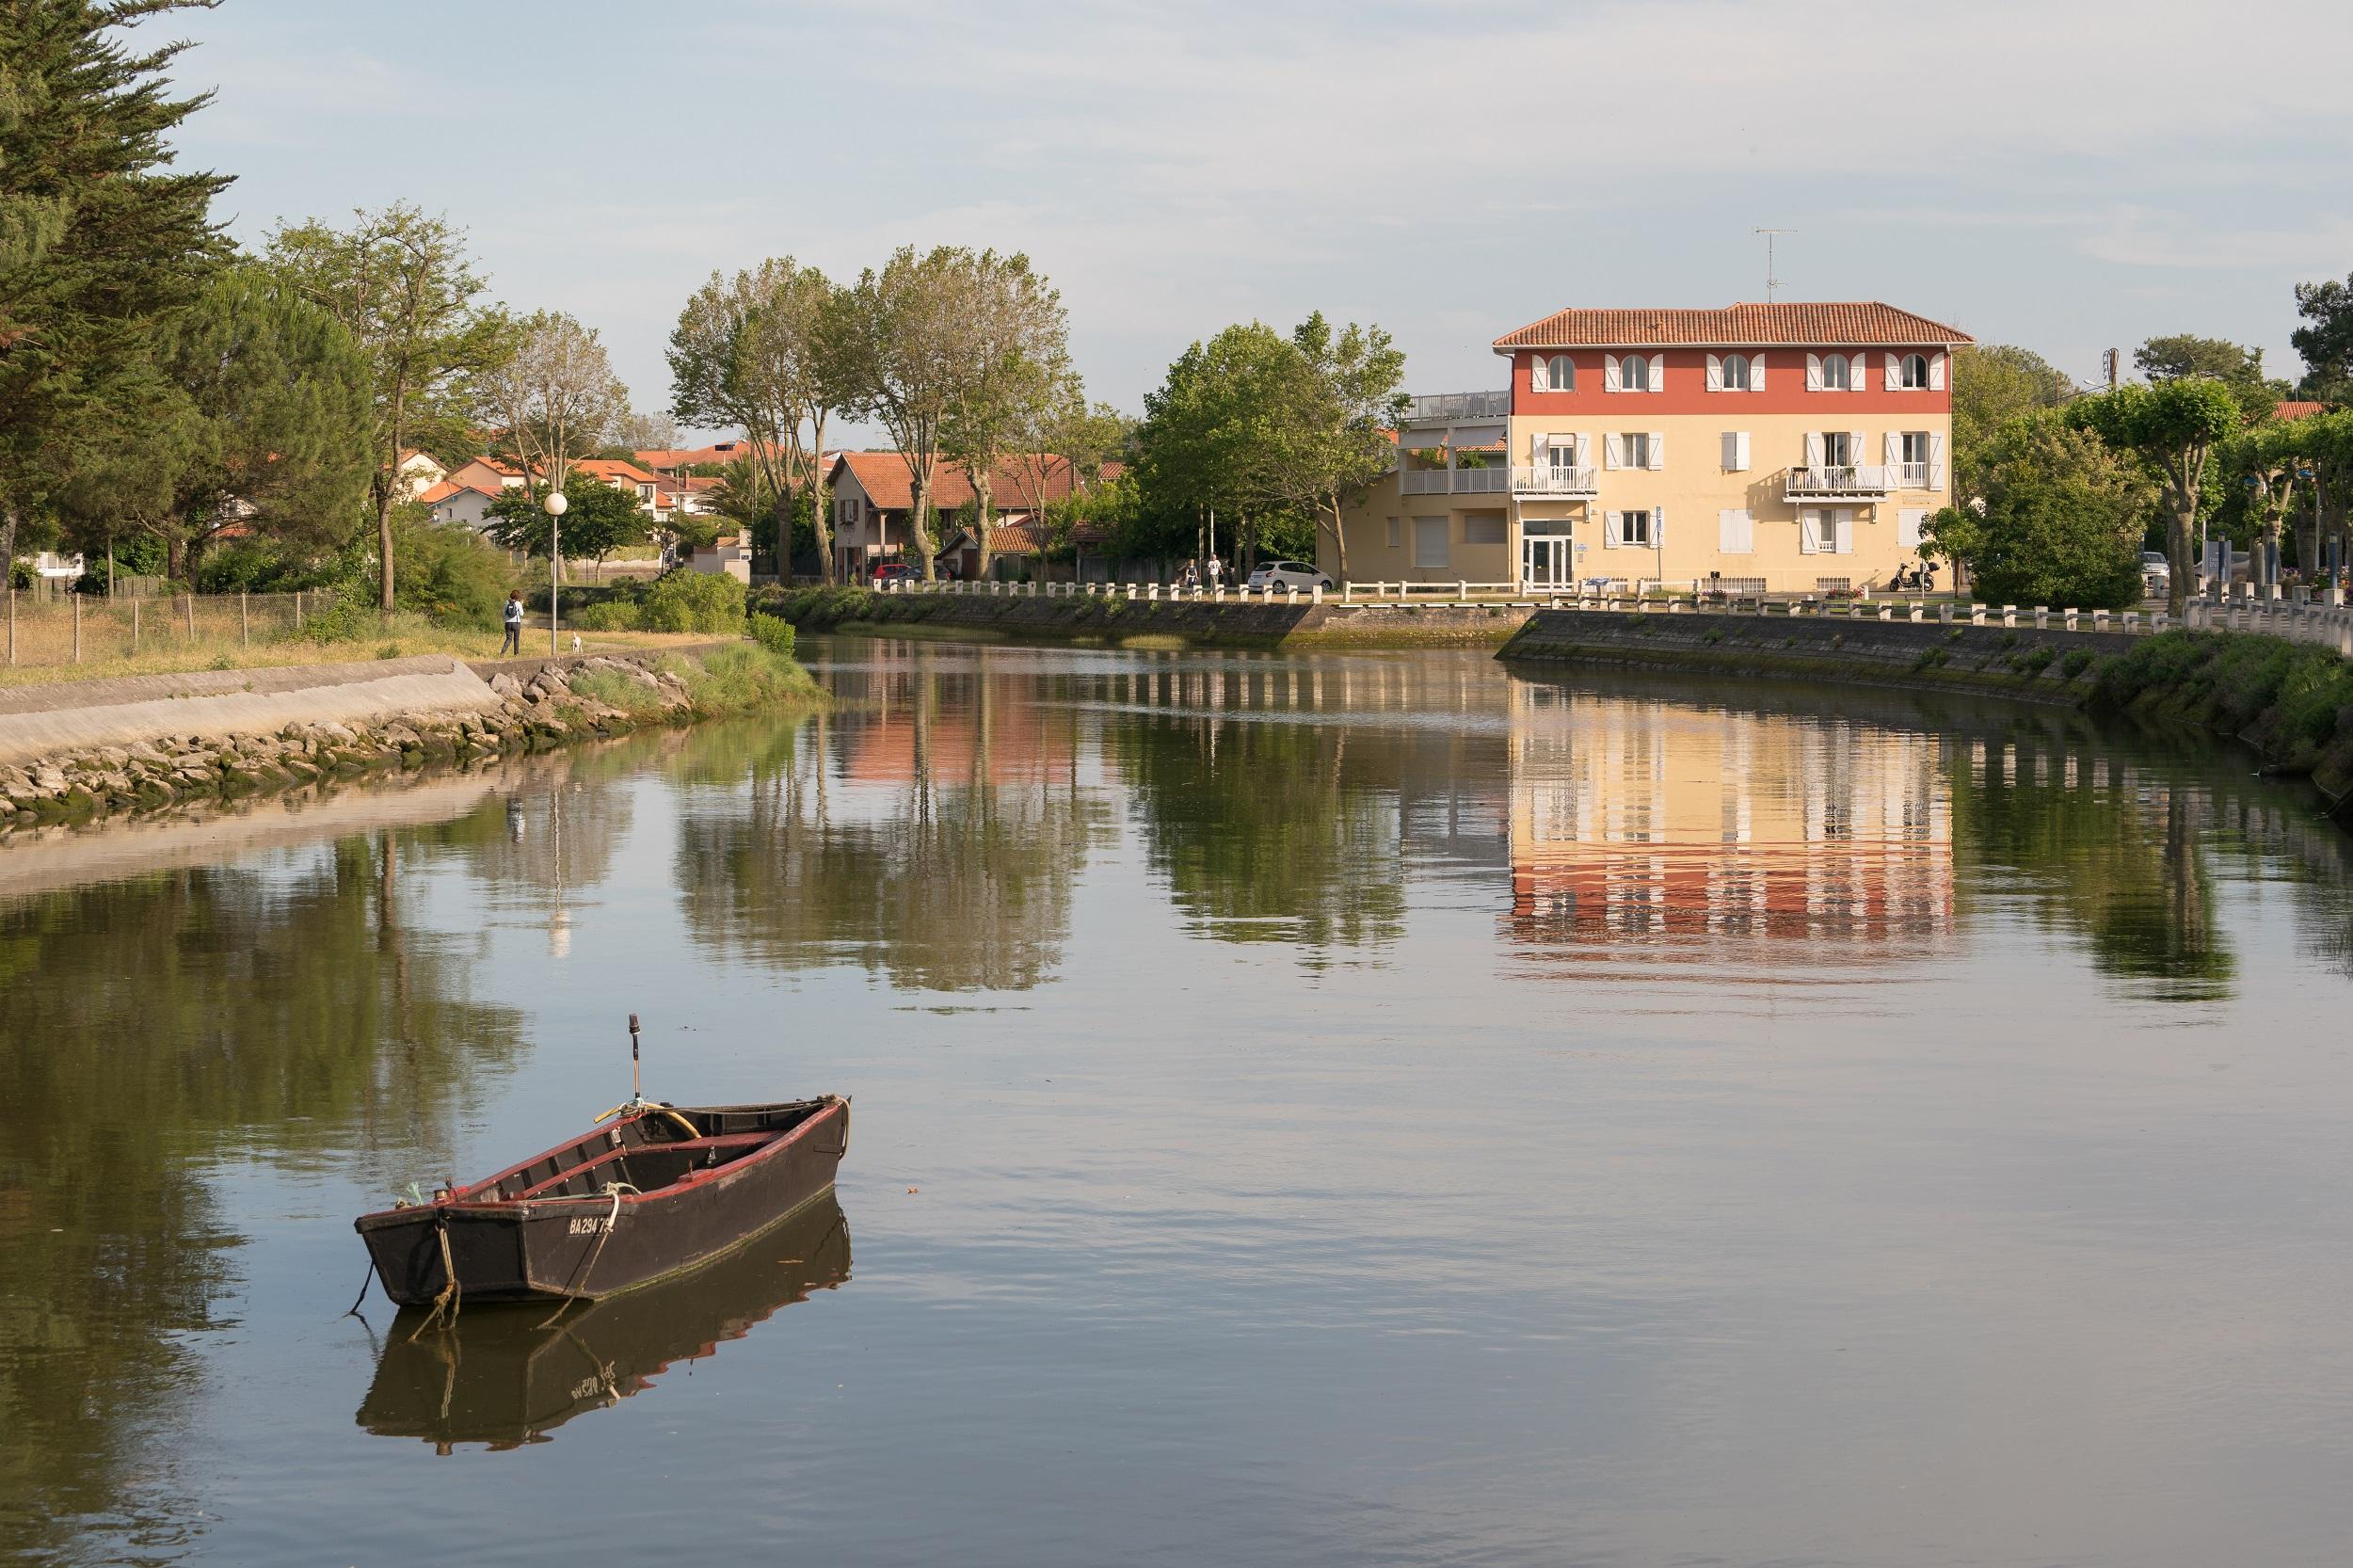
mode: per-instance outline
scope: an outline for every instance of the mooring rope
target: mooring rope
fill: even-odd
[[[413,1331],[409,1338],[412,1343],[428,1328],[441,1322],[444,1307],[449,1313],[443,1331],[454,1330],[462,1302],[462,1289],[454,1267],[449,1240],[446,1215],[437,1218],[435,1224],[445,1283],[434,1301],[428,1317]]]
[[[626,1192],[642,1193],[642,1190],[626,1182],[607,1182],[600,1192],[612,1199],[612,1208],[595,1243],[581,1265],[577,1265],[566,1283],[568,1288],[585,1277],[592,1278],[596,1261],[616,1226],[622,1195]],[[542,1330],[554,1325],[576,1298],[568,1294],[552,1314],[536,1327]]]

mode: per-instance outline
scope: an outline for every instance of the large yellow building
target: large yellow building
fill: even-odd
[[[1500,337],[1493,346],[1511,367],[1507,390],[1416,398],[1399,428],[1399,469],[1358,497],[1343,518],[1344,552],[1327,536],[1320,541],[1321,569],[1354,582],[1468,582],[1556,592],[1596,582],[1783,593],[1887,586],[1897,568],[1917,562],[1921,520],[1949,502],[1951,350],[1974,340],[1943,324],[1880,303],[1766,303],[1710,310],[1568,309]]]

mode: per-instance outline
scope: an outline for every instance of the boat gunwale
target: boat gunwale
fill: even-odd
[[[454,1214],[478,1220],[500,1219],[524,1224],[545,1208],[584,1205],[609,1207],[616,1202],[632,1206],[696,1191],[715,1177],[744,1170],[790,1145],[828,1117],[830,1111],[848,1106],[848,1096],[824,1095],[800,1100],[721,1106],[667,1106],[653,1108],[615,1123],[609,1130],[664,1110],[685,1113],[776,1111],[814,1106],[816,1112],[738,1158],[710,1170],[689,1172],[651,1192],[587,1194],[568,1197],[517,1198],[468,1201],[454,1196],[422,1205],[405,1205],[360,1215],[354,1222],[354,1229],[365,1231]],[[580,1145],[597,1135],[598,1127],[456,1191],[471,1192],[491,1187],[540,1162]]]

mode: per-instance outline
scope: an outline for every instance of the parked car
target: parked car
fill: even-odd
[[[2168,558],[2163,552],[2145,551],[2140,553],[2144,579],[2153,591],[2169,587],[2170,568]]]
[[[877,564],[872,569],[872,581],[878,585],[888,582],[916,580],[920,576],[916,568],[907,563],[896,561],[886,561]]]
[[[1320,586],[1328,590],[1335,586],[1334,580],[1310,565],[1290,561],[1273,561],[1260,564],[1249,576],[1246,586],[1252,591],[1262,591],[1272,588],[1288,588],[1309,590]]]

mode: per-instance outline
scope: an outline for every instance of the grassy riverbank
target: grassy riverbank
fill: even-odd
[[[880,593],[854,586],[760,590],[750,607],[810,631],[976,641],[1014,640],[1126,649],[1323,648],[1395,648],[1499,646],[1528,618],[1531,605],[1352,603],[1336,602],[1183,599],[1099,594]]]
[[[2211,632],[2172,632],[2147,638],[2100,665],[2086,705],[2096,711],[2121,712],[2231,734],[2257,749],[2270,772],[2309,777],[2343,809],[2353,801],[2353,663],[2329,649],[2251,633]]]

